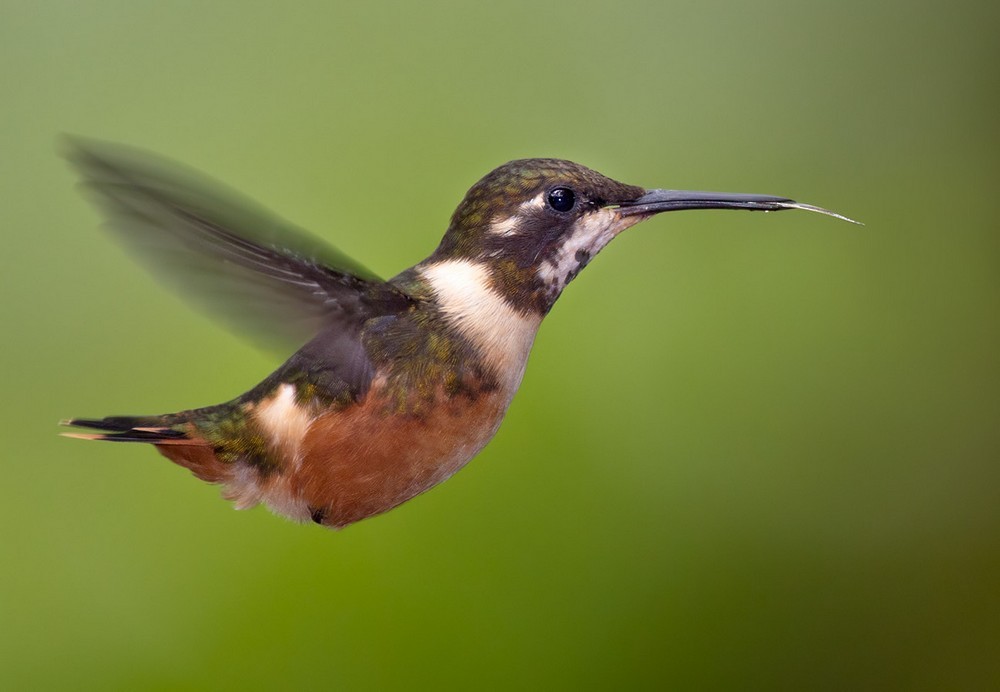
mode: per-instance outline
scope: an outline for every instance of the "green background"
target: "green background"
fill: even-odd
[[[379,3],[164,3],[7,2],[0,7],[0,170],[3,480],[0,490],[0,688],[9,689],[331,688],[336,689],[985,689],[1000,680],[1000,252],[997,13],[992,2]],[[660,216],[619,238],[568,290],[541,331],[521,390],[495,442],[451,481],[386,515],[336,533],[286,522],[261,509],[241,513],[149,448],[82,443],[57,437],[56,421],[67,416],[163,412],[223,401],[250,387],[278,364],[164,292],[106,238],[55,149],[60,131],[140,145],[204,170],[389,276],[429,254],[466,188],[495,165],[527,155],[571,158],[631,184],[783,194],[857,217],[865,228],[810,214],[683,213]]]

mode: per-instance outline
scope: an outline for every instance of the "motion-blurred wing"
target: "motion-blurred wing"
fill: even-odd
[[[323,328],[361,318],[375,311],[404,307],[409,298],[333,248],[198,173],[128,147],[74,138],[70,140],[66,156],[82,174],[84,187],[106,216],[106,227],[159,278],[258,343],[285,352],[304,343]]]

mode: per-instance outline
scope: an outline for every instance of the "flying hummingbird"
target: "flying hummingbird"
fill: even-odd
[[[84,439],[146,443],[202,480],[222,485],[223,495],[241,509],[265,503],[274,513],[338,529],[388,510],[442,482],[464,466],[494,436],[521,381],[538,327],[566,286],[602,248],[624,230],[661,212],[691,209],[808,210],[851,221],[839,214],[781,197],[641,188],[620,183],[581,165],[560,159],[515,160],[498,167],[472,186],[456,210],[440,244],[429,257],[386,282],[318,240],[192,172],[130,148],[75,139],[66,154],[82,175],[83,185],[105,214],[108,228],[155,271],[175,281],[237,327],[271,343],[297,340],[298,350],[270,376],[238,398],[222,404],[163,415],[71,419],[63,423],[102,432],[66,435]]]

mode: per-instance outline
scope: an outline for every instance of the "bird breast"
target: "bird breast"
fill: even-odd
[[[234,464],[224,480],[224,494],[241,508],[264,502],[275,512],[300,521],[312,520],[336,529],[390,509],[444,481],[476,455],[496,433],[511,399],[508,392],[497,390],[475,394],[448,395],[442,388],[428,405],[400,411],[397,391],[384,379],[377,379],[363,400],[344,409],[310,415],[283,388],[256,408],[261,427],[270,426],[271,444],[293,454],[294,463],[287,463],[271,474],[262,474],[248,465]]]

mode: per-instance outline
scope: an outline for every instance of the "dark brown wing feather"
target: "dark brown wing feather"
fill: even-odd
[[[82,175],[82,185],[106,217],[106,228],[158,278],[259,344],[286,353],[336,324],[356,324],[369,315],[404,308],[410,298],[337,250],[202,175],[142,151],[108,143],[74,138],[67,140],[66,155]]]

